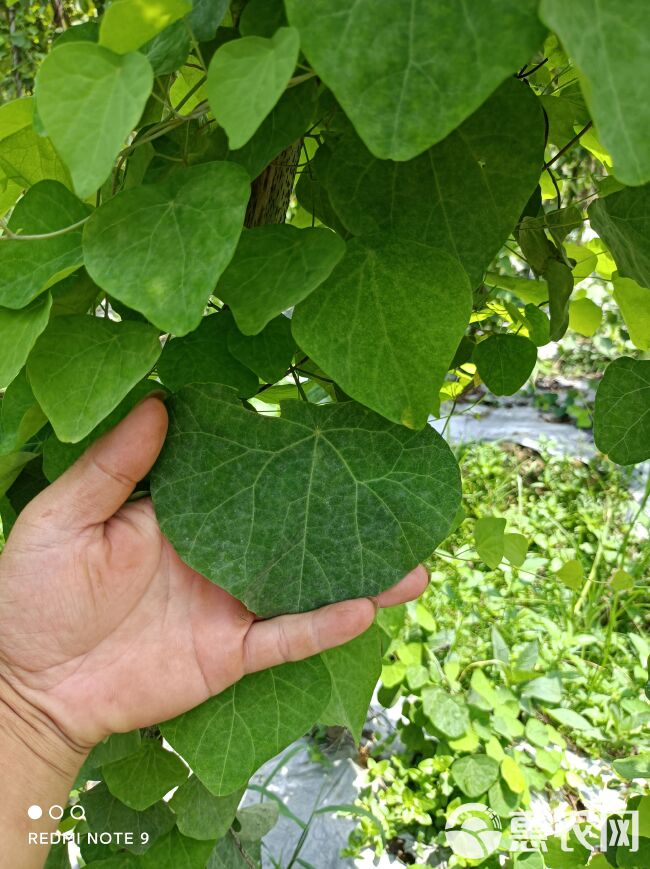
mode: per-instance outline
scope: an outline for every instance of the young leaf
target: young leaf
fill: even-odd
[[[129,807],[138,811],[142,811],[150,807],[172,789],[187,779],[188,769],[177,755],[165,749],[158,741],[148,740],[143,742],[139,750],[122,759],[106,765],[102,767],[102,775],[111,793],[119,800]]]
[[[475,547],[480,558],[492,569],[497,569],[504,555],[504,533],[506,525],[506,520],[498,517],[484,517],[477,520],[475,524],[474,535]]]
[[[510,653],[508,645],[496,625],[492,625],[491,630],[491,639],[493,654],[494,658],[500,661],[507,666],[509,665],[510,657]],[[504,535],[504,542],[506,537],[514,536],[516,535]]]
[[[517,794],[522,794],[526,787],[526,782],[521,768],[513,758],[509,756],[505,756],[501,762],[500,768],[501,774],[511,791]]]
[[[241,230],[249,194],[249,181],[244,169],[232,163],[212,162],[177,171],[163,182],[142,186],[120,193],[95,211],[84,230],[84,256],[87,270],[99,286],[132,309],[140,312],[161,329],[183,336],[199,325],[208,299],[219,277],[233,255]]]
[[[175,792],[169,804],[176,816],[176,820],[179,831],[185,836],[197,839],[219,839],[226,835],[234,819],[244,793],[243,788],[223,796],[215,796],[205,787],[197,776],[192,775]]]
[[[614,159],[613,174],[624,184],[638,185],[650,180],[650,152],[647,147],[647,116],[638,110],[645,102],[644,72],[648,46],[647,9],[635,0],[622,0],[614,5],[602,4],[597,0],[574,0],[570,5],[560,0],[541,0],[540,17],[559,37],[582,75],[583,93],[603,144]]]
[[[156,840],[170,831],[175,823],[174,815],[166,803],[162,801],[156,802],[144,811],[137,811],[127,806],[111,794],[104,782],[103,781],[81,794],[80,801],[84,809],[89,831],[96,833],[132,833],[132,841],[122,840],[121,847],[135,854],[144,853]],[[143,843],[144,834],[148,835],[148,841]]]
[[[319,718],[322,724],[337,725],[346,727],[358,743],[374,690],[381,673],[381,637],[377,626],[373,626],[360,636],[344,645],[324,652],[321,656],[329,671],[332,683],[332,691],[329,703]]]
[[[304,299],[328,277],[345,252],[345,245],[338,235],[324,228],[300,229],[284,224],[260,226],[243,232],[233,258],[220,279],[216,292],[231,308],[240,331],[246,335],[257,334],[275,317]]]
[[[258,335],[243,335],[236,327],[230,330],[228,336],[228,348],[231,354],[243,364],[253,371],[266,383],[274,383],[284,377],[291,362],[296,349],[296,344],[291,331],[291,321],[286,317],[280,315],[269,322]]]
[[[110,173],[116,156],[140,118],[153,84],[153,73],[149,61],[141,53],[117,54],[93,42],[69,42],[54,49],[43,61],[36,76],[35,93],[39,116],[49,137],[70,171],[75,190],[82,199],[91,195],[101,186]]]
[[[214,795],[225,795],[245,786],[253,772],[267,760],[277,754],[293,741],[301,736],[316,722],[329,700],[331,689],[329,671],[319,655],[305,660],[276,667],[247,676],[232,686],[189,712],[161,725],[164,736],[191,766],[194,772]]]
[[[459,739],[468,731],[470,724],[468,711],[465,704],[449,695],[447,691],[441,688],[425,688],[422,693],[422,707],[424,714],[438,731],[446,737],[453,739]]]
[[[557,341],[563,337],[569,325],[569,303],[574,284],[573,274],[566,264],[552,257],[546,264],[544,272],[548,287],[550,323],[550,340]]]
[[[600,306],[596,304],[588,298],[582,298],[571,301],[569,305],[569,328],[585,337],[589,337],[593,336],[600,326],[602,321],[602,310]],[[650,292],[648,302],[650,303]]]
[[[302,47],[315,70],[330,88],[371,152],[382,159],[408,160],[445,137],[482,104],[506,77],[527,61],[544,40],[544,31],[537,17],[534,0],[486,0],[467,14],[462,4],[415,0],[402,15],[383,9],[380,15],[373,0],[360,0],[352,5],[348,0],[313,0],[308,5],[298,0],[286,0],[289,22],[300,30]],[[476,46],[470,58],[464,48],[469,44]]]
[[[299,48],[299,34],[293,27],[282,27],[269,39],[256,36],[244,37],[227,43],[218,48],[210,62],[207,85],[209,103],[218,122],[226,131],[231,149],[241,148],[249,140],[278,101],[296,66]]]
[[[147,324],[131,322],[116,323],[110,320],[80,315],[56,317],[38,340],[28,360],[28,375],[36,398],[50,420],[58,438],[63,441],[78,442],[92,431],[120,402],[134,385],[148,373],[155,363],[161,351],[157,330]]]
[[[23,308],[44,290],[69,274],[81,264],[82,258],[81,242],[82,230],[78,229],[45,239],[29,240],[3,239],[0,243],[0,305],[12,308]],[[82,203],[60,183],[46,180],[38,183],[28,190],[13,210],[8,226],[12,232],[24,235],[38,235],[52,233],[77,223],[89,215],[90,208]]]
[[[611,589],[617,592],[634,588],[634,579],[628,572],[622,569],[618,569],[614,574],[610,582]]]
[[[353,131],[349,130],[335,146],[324,181],[333,207],[348,230],[357,235],[389,230],[400,238],[425,242],[456,256],[467,272],[473,288],[480,283],[484,271],[512,231],[538,179],[544,146],[544,123],[540,105],[530,89],[514,79],[505,83],[469,118],[443,141],[419,157],[404,163],[374,158]],[[510,165],[512,171],[504,174],[503,163]]]
[[[175,21],[182,17],[191,10],[191,3],[187,0],[114,0],[105,11],[100,24],[99,41],[102,46],[118,54],[125,54],[135,51]]]
[[[528,303],[524,309],[524,319],[529,335],[530,340],[538,347],[546,345],[550,340],[550,322],[545,313],[534,304]]]
[[[47,418],[38,404],[23,369],[5,391],[0,407],[0,456],[19,450],[47,423]]]
[[[187,386],[170,401],[170,430],[161,455],[152,473],[151,488],[161,529],[186,563],[236,596],[259,616],[307,610],[344,598],[373,595],[397,582],[405,573],[430,554],[447,533],[460,500],[458,466],[448,446],[431,427],[416,434],[392,424],[353,402],[319,406],[295,401],[283,404],[281,418],[266,417],[243,409],[232,390],[213,384]],[[188,474],[188,454],[194,458]],[[278,521],[286,530],[278,535]]]
[[[582,587],[584,579],[584,573],[582,563],[575,558],[564,563],[557,573],[558,578],[569,588],[576,591]]]
[[[530,377],[537,361],[537,347],[527,338],[512,334],[498,334],[489,336],[476,345],[473,356],[479,375],[489,389],[496,395],[511,395],[520,389]]]
[[[612,279],[614,298],[619,307],[632,342],[639,349],[645,351],[650,350],[650,290],[640,286],[633,279],[616,276]]]
[[[594,200],[589,207],[588,213],[591,224],[610,250],[618,268],[618,275],[631,278],[643,287],[650,288],[650,183],[637,188],[625,188],[606,197]]]
[[[380,235],[351,241],[343,258],[327,280],[296,308],[292,321],[292,329],[299,346],[325,370],[347,394],[391,420],[414,429],[424,427],[430,413],[437,407],[439,390],[467,324],[471,308],[471,295],[465,274],[451,255],[415,242],[400,241],[391,236]]]
[[[34,101],[32,97],[23,97],[0,106],[0,169],[8,179],[21,187],[29,187],[42,180],[48,179],[58,181],[67,186],[71,184],[69,174],[48,138],[39,135],[33,127]]]
[[[511,790],[503,779],[499,778],[489,789],[488,794],[488,803],[491,809],[502,818],[510,818],[520,804],[520,796]]]
[[[250,397],[256,392],[259,384],[258,377],[229,351],[229,336],[235,329],[231,316],[227,311],[204,317],[198,328],[186,336],[169,340],[166,344],[158,365],[158,373],[161,380],[173,393],[190,383],[219,383],[237,390],[238,394],[243,397]]]
[[[279,814],[279,807],[277,802],[268,802],[261,804],[256,804],[240,809],[237,813],[237,821],[239,825],[238,835],[241,840],[248,842],[259,841],[274,827],[278,820]]]
[[[594,439],[599,450],[609,456],[611,460],[623,465],[638,463],[650,457],[650,361],[636,360],[629,357],[621,357],[608,365],[604,376],[597,389],[594,413]]]
[[[528,539],[523,535],[515,533],[504,534],[504,555],[513,566],[517,567],[521,567],[526,559],[529,543]]]
[[[11,383],[23,366],[36,340],[45,328],[48,322],[52,300],[50,293],[46,293],[35,300],[26,308],[15,310],[0,307],[0,388],[5,387]]]
[[[620,758],[613,761],[614,768],[618,775],[627,780],[637,779],[650,779],[650,753],[642,753],[638,755],[624,758]]]
[[[451,766],[451,776],[460,789],[467,797],[474,798],[481,796],[494,784],[499,775],[499,763],[494,759],[483,754],[477,754],[458,758]]]

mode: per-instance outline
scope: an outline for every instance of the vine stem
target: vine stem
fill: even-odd
[[[544,164],[543,169],[546,170],[574,145],[593,125],[593,121],[590,120],[572,139],[568,142],[548,161]]]
[[[10,230],[7,224],[4,220],[0,219],[0,226],[6,235],[0,237],[0,241],[15,240],[31,241],[47,239],[64,235],[84,225],[89,220],[90,214],[88,216],[80,220],[75,223],[49,233],[39,234],[18,234]]]

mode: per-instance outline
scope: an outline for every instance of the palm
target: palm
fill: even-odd
[[[23,511],[2,554],[0,577],[0,675],[14,682],[36,706],[79,744],[91,745],[108,734],[153,724],[179,714],[229,686],[245,673],[308,656],[356,636],[370,624],[375,608],[366,600],[344,602],[309,613],[257,622],[243,604],[184,564],[161,533],[149,499],[123,504],[137,479],[147,473],[160,448],[166,428],[166,414],[160,401],[147,401],[138,408]],[[420,568],[399,585],[380,596],[379,605],[391,605],[421,592],[426,576]]]

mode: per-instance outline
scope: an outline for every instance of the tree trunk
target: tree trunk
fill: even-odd
[[[253,182],[244,225],[249,228],[267,224],[280,224],[285,222],[286,215],[289,204],[302,145],[301,139],[286,149],[273,160]]]

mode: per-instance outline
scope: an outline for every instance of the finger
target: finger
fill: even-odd
[[[252,624],[244,640],[244,662],[245,672],[249,673],[292,661],[298,661],[349,641],[361,634],[372,624],[375,613],[373,602],[367,597],[332,604],[310,612],[280,616],[266,621],[259,621]]]
[[[160,452],[167,429],[167,411],[162,401],[155,397],[149,397],[139,404],[113,429],[95,442],[75,463],[28,506],[32,519],[47,518],[48,524],[58,528],[79,530],[106,521],[121,507],[133,490],[137,482],[148,473]]]
[[[429,579],[428,574],[423,565],[419,565],[415,569],[408,573],[400,582],[378,595],[374,599],[379,607],[383,608],[398,605],[414,599],[420,596],[427,587]]]

